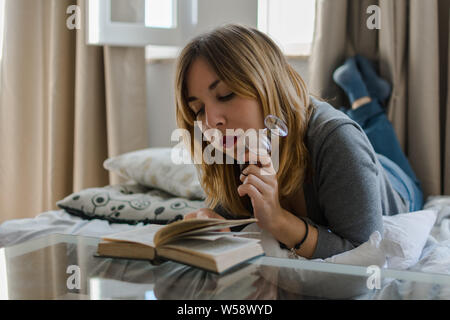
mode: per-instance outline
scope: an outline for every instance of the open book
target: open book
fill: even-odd
[[[215,272],[220,273],[240,263],[264,253],[258,239],[236,236],[240,233],[217,232],[222,229],[256,222],[256,219],[231,220],[215,219],[192,219],[176,221],[168,225],[150,225],[102,237],[102,241],[98,244],[97,253],[100,256],[119,257],[124,258],[153,260],[159,258],[163,258]]]

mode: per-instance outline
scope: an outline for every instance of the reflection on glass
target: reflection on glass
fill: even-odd
[[[89,278],[89,292],[91,300],[120,299],[144,299],[149,300],[153,291],[154,284],[150,283],[146,283],[132,282],[120,280],[109,279],[97,277]]]
[[[219,275],[169,261],[154,266],[147,261],[101,258],[94,257],[99,239],[65,235],[53,235],[0,249],[0,298],[19,299],[225,299],[233,300],[248,299],[254,300],[279,299],[360,299],[368,300],[413,299],[435,299],[446,300],[450,299],[450,280],[446,255],[448,247],[444,245],[437,245],[425,253],[424,257],[415,268],[420,272],[400,270],[381,269],[379,289],[367,285],[371,273],[367,273],[368,268],[362,266],[270,257],[270,251],[266,251],[266,256],[260,257]],[[67,266],[78,265],[82,271],[82,281],[80,290],[67,288]]]
[[[0,248],[0,300],[8,300],[9,298],[8,287],[8,283],[7,266],[5,252],[5,248]]]
[[[260,280],[259,265],[245,263],[230,270],[222,274],[217,274],[198,269],[172,262],[166,262],[158,268],[158,275],[156,278],[154,293],[157,299],[186,299],[190,300],[207,299],[217,299],[221,300],[226,299],[248,299],[257,294],[258,287],[254,285]]]
[[[157,299],[153,290],[148,290],[150,291],[146,291],[145,294],[145,300],[157,300]]]

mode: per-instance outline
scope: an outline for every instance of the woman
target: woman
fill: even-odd
[[[218,129],[224,136],[227,129],[264,129],[263,119],[270,114],[280,117],[288,126],[289,134],[279,141],[279,164],[276,173],[270,157],[262,157],[258,165],[250,164],[241,174],[239,163],[225,164],[208,164],[204,161],[198,167],[209,207],[190,214],[185,218],[201,217],[234,218],[254,216],[260,228],[268,231],[279,241],[281,246],[290,250],[293,254],[309,258],[325,258],[354,248],[367,240],[372,232],[383,230],[382,215],[390,215],[407,211],[408,204],[393,187],[363,129],[346,115],[327,103],[311,97],[302,78],[286,61],[278,46],[267,36],[255,29],[239,25],[227,25],[195,38],[183,49],[178,60],[176,72],[176,109],[178,126],[189,131],[190,137],[194,137],[194,121],[201,121],[202,129]],[[209,145],[208,141],[198,141],[194,139],[190,141],[189,149],[193,157],[198,149],[205,150]],[[223,141],[228,148],[228,139]]]

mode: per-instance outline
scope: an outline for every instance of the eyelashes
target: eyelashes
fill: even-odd
[[[233,93],[231,93],[227,95],[222,97],[218,97],[218,100],[221,101],[227,101],[233,98],[235,94]]]
[[[225,102],[230,100],[235,97],[235,93],[231,93],[225,96],[219,97],[216,98],[221,102]],[[196,118],[201,114],[204,112],[204,106],[202,106],[199,111],[196,112],[195,115]]]

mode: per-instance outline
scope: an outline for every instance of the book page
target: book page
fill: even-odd
[[[197,230],[193,230],[195,231],[188,232],[181,235],[175,239],[174,240],[182,238],[185,239],[198,239],[210,241],[214,241],[222,237],[231,236],[244,237],[253,238],[257,238],[256,236],[260,234],[259,232],[216,232],[212,231],[208,232],[208,231],[205,232],[201,230],[198,233]],[[172,241],[168,242],[169,243]]]
[[[162,245],[170,239],[183,233],[189,232],[195,230],[194,233],[200,233],[204,231],[218,230],[224,228],[229,227],[256,222],[257,220],[253,218],[251,219],[232,220],[216,219],[196,219],[182,220],[174,222],[166,226],[156,233],[154,241],[156,245]]]
[[[181,237],[184,239],[195,239],[209,241],[214,241],[218,239],[224,237],[229,236],[231,235],[227,235],[220,232],[204,232],[206,233],[194,234]]]
[[[194,239],[184,239],[184,238],[163,246],[169,248],[177,248],[187,252],[191,251],[200,253],[212,256],[218,256],[234,251],[238,250],[252,243],[259,242],[259,240],[255,239],[244,238],[232,236],[225,236],[217,239],[213,241],[206,241]]]
[[[163,225],[150,224],[150,225],[113,234],[102,237],[103,240],[114,241],[120,241],[133,242],[155,247],[154,240],[154,236],[158,230],[162,229],[165,226]]]

